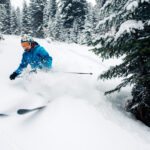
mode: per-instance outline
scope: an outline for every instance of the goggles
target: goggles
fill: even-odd
[[[30,43],[28,42],[23,42],[25,43],[21,43],[22,47],[30,46]]]

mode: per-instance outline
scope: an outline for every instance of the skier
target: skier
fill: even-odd
[[[22,60],[21,63],[16,71],[13,72],[10,76],[10,80],[14,80],[17,76],[21,74],[24,68],[25,69],[28,65],[29,63],[30,65],[34,72],[35,71],[37,70],[35,69],[42,69],[49,70],[52,66],[52,58],[44,48],[42,47],[35,41],[30,37],[28,36],[24,36],[21,40],[21,44],[24,50],[24,52],[22,56]]]

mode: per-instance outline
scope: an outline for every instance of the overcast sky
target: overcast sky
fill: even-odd
[[[16,8],[17,7],[21,7],[22,9],[22,6],[23,0],[11,0],[11,4]],[[93,4],[95,4],[95,0],[86,0],[92,3]],[[31,0],[26,0],[28,2]]]

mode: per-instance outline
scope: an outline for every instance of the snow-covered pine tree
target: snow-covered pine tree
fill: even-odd
[[[21,12],[19,7],[17,7],[16,12],[17,20],[18,30],[17,35],[20,35],[21,33]]]
[[[73,11],[77,12],[74,14],[74,21],[76,24],[76,25],[72,27],[74,28],[75,26],[75,29],[72,29],[76,31],[77,39],[77,43],[84,43],[82,42],[83,32],[85,27],[85,23],[88,12],[88,5],[86,1],[87,0],[81,0],[80,3],[77,1],[73,2],[76,4],[72,7],[75,8],[73,7],[77,8]]]
[[[4,9],[1,19],[2,26],[1,31],[3,34],[10,34],[11,33],[10,29],[10,25],[11,11],[11,5],[10,0],[7,0],[3,1],[4,5],[3,3]]]
[[[56,15],[57,9],[57,5],[56,0],[50,0],[49,5],[49,10],[48,8],[49,12],[49,20],[48,24],[49,22],[48,26],[49,36],[53,38],[54,36],[53,31],[54,33],[55,27]]]
[[[107,0],[96,0],[97,5],[99,8],[103,7],[103,6]]]
[[[4,1],[0,1],[0,40],[4,39],[3,38],[2,33],[1,35],[2,22],[3,15],[5,12],[4,5]]]
[[[43,23],[44,21],[43,25],[44,24],[43,26],[47,27],[48,25],[49,20],[53,19],[53,17],[54,19],[56,14],[57,8],[56,0],[49,0],[48,2],[47,0],[44,10],[44,14],[43,21],[44,19]]]
[[[68,33],[66,32],[65,31],[64,23],[65,21],[64,16],[68,15],[66,13],[65,14],[63,10],[65,5],[68,3],[68,0],[67,1],[63,0],[58,0],[57,6],[58,8],[56,14],[56,19],[54,23],[53,21],[54,25],[53,36],[54,36],[56,40],[60,41],[64,41],[68,38],[66,37]],[[50,24],[50,22],[48,23]],[[50,27],[50,25],[48,26]]]
[[[57,7],[56,0],[49,0],[49,6],[48,11],[49,19],[51,19],[55,18],[56,13],[57,9]]]
[[[87,12],[87,4],[86,0],[59,0],[58,3],[58,11],[57,16],[61,16],[59,17],[61,20],[61,25],[62,23],[64,30],[62,30],[66,32],[62,32],[62,36],[63,34],[64,36],[63,40],[67,40],[66,41],[71,37],[70,32],[71,34],[71,30],[69,29],[73,28],[73,26],[77,28],[72,30],[75,30],[73,31],[78,30],[75,32],[79,33],[82,32],[83,28],[84,29],[85,20]],[[77,38],[78,40],[78,37]]]
[[[12,9],[11,14],[11,19],[10,24],[11,22],[11,29],[10,27],[11,33],[11,34],[15,35],[19,35],[19,27],[17,14],[15,8],[12,7],[11,11]]]
[[[49,16],[49,10],[48,12],[49,5],[49,1],[46,1],[46,2],[43,12],[43,26],[46,30],[48,26]],[[47,34],[47,33],[46,32],[46,34]]]
[[[53,25],[54,29],[52,33],[53,35],[52,36],[56,39],[54,40],[61,41],[65,41],[65,40],[63,36],[63,29],[64,29],[63,25],[63,21],[59,12],[60,11],[57,11],[56,16],[56,18],[54,22],[53,21]],[[49,36],[51,36],[50,34]],[[50,28],[50,25],[49,26]]]
[[[97,22],[98,15],[97,14],[99,13],[96,13],[96,9],[97,11],[96,7],[93,7],[89,2],[88,7],[88,15],[87,13],[85,23],[83,33],[81,40],[81,42],[79,43],[84,44],[90,45],[92,44],[92,40],[95,36],[96,32],[95,30]]]
[[[22,13],[21,26],[21,33],[22,35],[26,34],[31,35],[31,31],[30,18],[29,9],[27,5],[25,0],[24,0],[23,5]]]
[[[4,7],[4,3],[3,5],[1,1],[0,3],[0,30],[1,32],[2,24],[2,18],[5,10]]]
[[[76,20],[74,20],[73,25],[73,27],[71,28],[70,29],[71,38],[70,36],[70,42],[77,43],[78,43],[78,24]]]
[[[32,36],[40,38],[43,38],[44,36],[43,25],[43,21],[44,9],[46,2],[46,0],[30,0],[30,6],[29,10],[30,18],[30,25],[32,33],[31,32]]]
[[[43,23],[44,21],[43,27],[45,30],[47,35],[45,36],[53,38],[54,37],[54,33],[53,35],[55,28],[55,22],[56,18],[57,6],[56,0],[49,0],[47,3],[47,4],[44,9],[44,18],[42,19],[44,19]]]
[[[97,48],[93,50],[96,54],[101,55],[102,58],[106,59],[116,57],[124,56],[122,63],[110,68],[110,69],[100,75],[99,79],[110,79],[114,77],[124,77],[122,83],[112,90],[105,93],[105,94],[109,94],[115,91],[120,91],[120,89],[128,84],[133,84],[132,93],[132,99],[128,106],[128,110],[132,112],[138,119],[142,121],[150,127],[150,14],[150,0],[107,0],[103,6],[100,10],[101,18],[97,26],[97,31],[101,34],[95,44],[99,44],[100,43],[103,47]]]

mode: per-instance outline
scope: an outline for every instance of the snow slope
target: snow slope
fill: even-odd
[[[130,99],[130,87],[125,88],[118,95],[118,93],[105,97],[103,92],[110,89],[120,82],[120,79],[114,79],[110,81],[104,81],[97,80],[98,75],[112,65],[119,63],[122,60],[111,60],[103,62],[96,56],[92,52],[88,51],[89,47],[72,44],[68,44],[55,42],[49,43],[45,40],[41,40],[37,39],[40,45],[44,46],[53,58],[53,67],[52,71],[48,73],[40,72],[37,74],[28,75],[29,67],[24,72],[22,78],[18,78],[14,81],[9,81],[9,76],[19,65],[23,51],[20,45],[20,37],[12,36],[5,36],[5,41],[0,41],[0,66],[1,70],[0,83],[0,113],[4,112],[13,114],[9,117],[0,117],[0,149],[3,150],[101,150],[149,150],[150,144],[150,129],[140,122],[135,120],[132,116],[123,110],[124,99]],[[45,103],[49,100],[51,101],[47,107],[40,111],[20,116],[15,113],[18,108],[31,108]],[[64,71],[79,72],[93,72],[93,76],[87,75],[80,75],[63,73]]]

